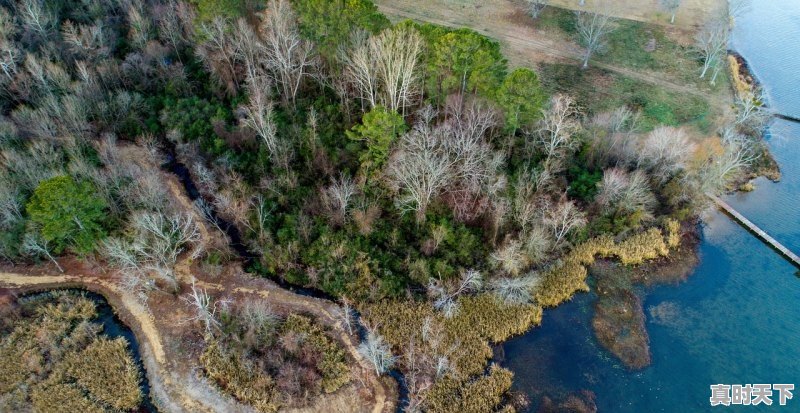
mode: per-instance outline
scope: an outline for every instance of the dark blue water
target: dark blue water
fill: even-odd
[[[800,283],[795,267],[723,214],[712,210],[704,219],[699,265],[687,281],[675,286],[657,287],[647,292],[644,302],[652,354],[652,365],[642,371],[630,372],[596,342],[591,327],[593,295],[584,293],[569,303],[545,312],[542,326],[505,344],[505,365],[515,371],[515,387],[531,396],[534,410],[542,395],[560,396],[586,389],[595,393],[600,412],[630,412],[783,411],[800,412],[800,390],[786,407],[744,406],[712,409],[709,404],[710,384],[789,383],[800,385]],[[747,60],[767,91],[772,108],[793,116],[800,114],[800,0],[754,0],[752,9],[738,19],[732,44]],[[800,124],[777,120],[771,126],[767,140],[783,172],[783,180],[776,184],[763,179],[757,180],[754,193],[731,195],[727,201],[793,251],[800,251]]]

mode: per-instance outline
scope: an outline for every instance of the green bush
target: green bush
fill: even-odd
[[[320,0],[291,0],[300,21],[301,34],[316,44],[322,55],[329,59],[334,58],[339,46],[346,43],[353,32],[361,29],[372,33],[376,33],[390,25],[389,20],[382,14],[378,10],[371,0],[348,0],[342,1]]]
[[[71,176],[58,176],[41,182],[25,207],[32,223],[45,241],[52,242],[54,251],[58,254],[68,247],[79,253],[86,254],[93,250],[96,242],[105,236],[103,225],[106,218],[106,212],[107,206],[104,200],[96,195],[96,189],[87,181],[76,182]]]
[[[220,103],[207,100],[196,96],[178,99],[166,98],[160,119],[165,131],[176,130],[181,133],[182,137],[185,141],[199,141],[202,148],[209,153],[216,155],[223,153],[226,146],[224,141],[214,132],[214,122],[227,122],[230,118],[230,112]]]
[[[427,97],[437,103],[442,103],[448,95],[461,92],[472,93],[488,98],[493,99],[507,73],[507,63],[501,52],[499,43],[470,29],[464,28],[452,29],[430,24],[415,25],[426,41],[426,75],[425,84]]]

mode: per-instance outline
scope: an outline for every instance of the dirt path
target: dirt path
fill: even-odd
[[[489,0],[489,6],[454,6],[449,3],[438,7],[433,5],[442,1],[434,1],[416,8],[403,1],[382,0],[377,2],[379,10],[390,17],[393,21],[408,19],[420,22],[427,22],[449,27],[468,27],[480,33],[500,41],[506,55],[513,66],[530,66],[542,62],[581,62],[582,50],[577,44],[548,36],[530,26],[513,21],[510,17],[518,13],[517,6],[508,1]],[[664,74],[634,70],[610,64],[593,61],[591,65],[643,82],[653,84],[678,93],[694,95],[709,100],[712,105],[722,107],[724,103],[712,97],[709,92],[668,79]]]
[[[142,359],[146,368],[152,392],[160,407],[170,412],[244,412],[253,410],[218,391],[200,376],[189,374],[182,374],[172,365],[173,357],[169,354],[171,347],[165,341],[166,332],[159,330],[166,327],[156,322],[152,313],[129,292],[124,290],[110,277],[68,274],[62,275],[28,275],[12,272],[0,272],[0,288],[23,290],[76,287],[83,287],[102,294],[134,332],[140,345]],[[336,304],[328,301],[294,294],[265,279],[254,278],[240,270],[225,279],[225,284],[204,280],[197,280],[200,285],[216,297],[225,297],[236,300],[255,296],[266,300],[272,305],[313,315],[320,322],[336,331],[336,337],[359,366],[367,372],[371,372],[368,362],[361,356],[352,337],[346,334],[344,328],[334,314]],[[391,412],[394,404],[388,400],[388,391],[377,376],[367,373],[370,387],[374,394],[374,403],[371,413]],[[186,263],[178,270],[185,276],[191,272],[190,267]]]

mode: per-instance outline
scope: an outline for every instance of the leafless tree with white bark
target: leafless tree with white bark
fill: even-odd
[[[577,147],[576,133],[580,130],[579,113],[575,107],[573,99],[567,95],[557,94],[551,98],[549,106],[542,112],[543,116],[539,123],[538,131],[534,135],[536,148],[546,156],[546,170],[556,172],[563,158]]]
[[[578,34],[585,49],[582,61],[582,67],[587,69],[590,59],[594,54],[603,50],[606,46],[608,34],[613,30],[616,19],[612,17],[612,12],[608,4],[599,3],[596,12],[584,11],[576,11],[576,26]]]
[[[721,132],[722,144],[722,153],[713,155],[700,171],[698,175],[700,191],[716,195],[725,191],[730,183],[739,177],[742,172],[753,165],[759,159],[758,143],[752,138],[738,133],[734,127],[728,126]]]
[[[411,26],[403,25],[386,29],[376,36],[367,37],[363,33],[356,39],[356,43],[350,51],[342,54],[342,58],[345,68],[345,74],[362,99],[371,108],[379,104],[405,115],[405,109],[415,103],[421,91],[419,72],[419,62],[423,44],[420,34]]]
[[[357,193],[357,188],[356,184],[352,178],[342,173],[338,179],[332,181],[330,185],[322,190],[322,200],[331,215],[331,221],[336,225],[341,225],[346,221],[348,210],[351,204],[353,196]]]
[[[657,202],[649,186],[647,175],[640,170],[636,170],[630,173],[620,168],[612,168],[604,171],[603,179],[598,185],[599,190],[596,200],[600,206],[625,212],[630,213],[641,211],[645,218],[652,218],[653,209]]]
[[[22,245],[20,247],[21,252],[31,257],[40,257],[44,256],[54,264],[60,272],[64,273],[63,269],[52,254],[52,249],[47,240],[44,239],[37,234],[28,231],[24,236]]]
[[[229,306],[230,302],[226,300],[216,300],[208,294],[207,290],[197,287],[194,279],[192,279],[191,292],[181,298],[192,308],[193,315],[185,321],[192,322],[198,321],[202,323],[204,327],[205,334],[209,334],[221,326],[218,315]]]
[[[197,54],[209,70],[219,80],[229,93],[235,93],[238,89],[239,80],[236,67],[238,46],[235,37],[229,29],[229,22],[223,18],[219,16],[208,22],[202,22],[199,26],[199,33],[204,41],[195,48]]]
[[[270,84],[266,78],[257,78],[248,82],[249,98],[248,104],[242,107],[245,117],[240,121],[246,126],[255,131],[266,147],[270,155],[274,155],[278,151],[277,133],[277,129],[275,124],[273,111],[274,105],[272,101],[269,97],[269,90]]]
[[[296,16],[289,0],[271,0],[268,4],[265,13],[265,20],[262,27],[268,67],[273,71],[277,82],[281,88],[281,95],[285,102],[290,102],[294,105],[299,90],[305,77],[309,75],[315,64],[315,57],[312,44],[303,39],[300,35]]]
[[[527,4],[527,9],[528,13],[533,19],[537,19],[548,4],[550,0],[526,0]]]
[[[518,305],[529,304],[533,302],[535,293],[543,279],[539,274],[532,272],[522,277],[503,277],[492,280],[490,288],[500,301],[508,305]]]
[[[714,84],[724,62],[727,48],[729,35],[730,31],[729,22],[725,15],[717,13],[710,18],[701,28],[695,37],[695,50],[702,60],[702,69],[700,75],[700,79],[705,78],[709,71],[713,72],[709,83]]]
[[[431,279],[428,285],[428,294],[434,300],[433,304],[435,308],[443,313],[448,318],[454,316],[458,310],[458,305],[457,298],[464,294],[477,291],[481,289],[483,285],[483,278],[477,270],[469,270],[463,271],[460,278],[454,285],[441,280]]]
[[[691,142],[684,129],[665,126],[661,126],[650,132],[643,141],[638,151],[637,165],[648,170],[651,175],[662,183],[668,180],[678,172],[685,169],[691,157],[695,151],[695,144]]]
[[[390,370],[396,362],[396,357],[392,354],[390,346],[386,343],[381,335],[373,328],[365,326],[367,333],[365,340],[359,345],[358,352],[366,359],[370,362],[375,370],[376,374],[380,376]]]
[[[659,0],[660,6],[671,15],[670,23],[674,24],[677,12],[683,0]]]
[[[548,202],[544,205],[543,212],[543,222],[550,230],[556,246],[560,246],[567,236],[575,230],[581,228],[586,225],[587,221],[585,215],[573,201],[568,199],[564,196],[559,202]]]

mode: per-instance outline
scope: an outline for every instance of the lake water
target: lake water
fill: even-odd
[[[505,365],[515,372],[515,388],[531,396],[533,412],[542,395],[561,396],[583,390],[593,391],[600,412],[641,413],[645,412],[768,411],[800,411],[800,389],[786,407],[744,406],[711,409],[709,384],[790,383],[800,386],[800,278],[796,277],[797,268],[723,214],[713,211],[705,217],[699,249],[700,263],[687,281],[675,286],[662,286],[646,291],[644,302],[652,354],[652,365],[640,371],[630,372],[596,342],[591,327],[593,295],[582,294],[569,303],[545,312],[541,327],[504,344]],[[771,106],[785,114],[800,117],[800,0],[753,0],[753,7],[738,18],[732,44],[748,61],[769,95]],[[738,210],[793,251],[800,252],[800,124],[778,120],[771,127],[768,142],[783,172],[783,180],[776,184],[760,178],[754,192],[729,196],[727,200]],[[649,310],[656,305],[670,315],[654,318]]]

